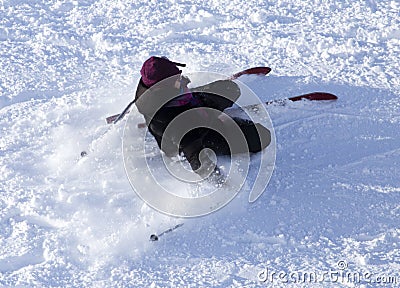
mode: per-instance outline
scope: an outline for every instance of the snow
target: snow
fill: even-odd
[[[265,1],[127,1],[123,0],[39,1],[4,0],[0,2],[0,214],[0,287],[296,287],[300,285],[320,287],[377,287],[384,279],[392,288],[400,284],[400,207],[400,135],[398,131],[400,120],[400,1],[386,0],[322,1],[318,0],[296,1],[273,0]],[[267,65],[273,69],[268,77],[244,76],[239,78],[263,100],[277,99],[314,91],[325,91],[339,95],[339,101],[326,103],[297,102],[285,106],[271,105],[267,107],[275,130],[277,145],[276,166],[270,182],[261,197],[253,203],[248,203],[249,191],[243,191],[230,203],[219,211],[200,218],[184,219],[169,217],[150,208],[132,190],[125,172],[121,147],[124,125],[106,126],[105,117],[120,112],[133,97],[142,62],[151,55],[163,55],[188,65],[183,72],[210,71],[228,75],[251,66]],[[361,284],[333,278],[317,283],[304,283],[288,277],[289,272],[298,277],[301,271],[321,275],[330,271],[342,271],[365,276]],[[154,242],[149,242],[149,236],[180,224],[184,225]],[[267,282],[261,282],[257,279],[262,271],[269,271]],[[88,157],[80,158],[81,151],[87,151]],[[173,185],[165,176],[162,181]]]

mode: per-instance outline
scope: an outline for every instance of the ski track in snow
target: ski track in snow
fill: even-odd
[[[400,286],[400,205],[400,136],[398,127],[400,123],[400,2],[393,0],[322,1],[318,0],[296,1],[167,1],[59,1],[36,1],[5,0],[0,2],[0,242],[0,287],[298,287],[299,283],[259,282],[256,275],[264,268],[277,272],[309,271],[322,274],[337,269],[339,261],[346,261],[348,272],[368,272],[375,276],[395,276]],[[120,112],[133,96],[142,62],[151,55],[163,55],[187,64],[185,71],[210,71],[230,74],[250,66],[267,65],[273,69],[268,77],[244,76],[239,78],[264,100],[277,99],[315,91],[331,92],[339,96],[339,101],[323,103],[297,102],[285,106],[271,105],[267,107],[274,126],[277,139],[277,158],[275,171],[265,193],[253,204],[247,203],[248,192],[242,193],[226,207],[206,217],[188,220],[177,219],[162,215],[143,204],[129,185],[122,163],[121,141],[123,124],[108,128],[104,121],[105,117]],[[159,242],[149,243],[150,234],[159,233],[182,222],[186,225],[163,236]],[[338,287],[337,282],[314,283],[313,287]],[[374,287],[379,284],[363,282],[364,287]],[[80,151],[88,151],[88,157],[80,158]],[[340,286],[354,287],[353,283],[341,283]]]

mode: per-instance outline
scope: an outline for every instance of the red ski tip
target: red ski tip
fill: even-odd
[[[264,75],[268,74],[271,70],[271,68],[267,67],[253,67],[239,72],[235,74],[230,77],[231,80],[237,79],[239,77],[243,75],[248,75],[257,74]]]
[[[330,93],[322,92],[314,92],[312,93],[306,94],[289,98],[289,100],[294,101],[299,101],[303,99],[311,100],[311,101],[330,100],[335,100],[339,98],[335,95]]]

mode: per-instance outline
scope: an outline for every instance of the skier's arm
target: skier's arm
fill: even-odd
[[[220,80],[198,87],[192,89],[192,93],[195,93],[199,99],[203,102],[204,106],[216,109],[222,111],[232,106],[237,99],[239,98],[240,94],[240,89],[238,85],[234,82],[230,80]]]

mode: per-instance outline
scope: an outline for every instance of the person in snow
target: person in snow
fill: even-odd
[[[232,122],[236,123],[245,137],[247,144],[243,151],[235,151],[256,153],[267,147],[271,140],[270,131],[259,123],[237,118],[230,118],[234,121],[225,121],[228,116],[221,112],[233,105],[240,95],[240,90],[237,84],[230,80],[219,80],[206,85],[190,89],[188,87],[190,80],[184,76],[178,66],[185,66],[185,64],[175,63],[164,57],[157,57],[153,56],[145,61],[141,69],[141,78],[137,87],[135,98],[137,109],[144,117],[149,131],[154,136],[160,149],[168,156],[172,157],[181,152],[188,161],[193,171],[203,177],[213,172],[219,173],[214,164],[207,153],[200,153],[203,149],[208,148],[214,151],[215,155],[231,155],[231,150],[225,137],[219,131],[224,131],[224,134],[233,131]],[[200,127],[194,127],[183,136],[172,133],[166,133],[167,126],[177,117],[190,110],[195,109],[191,116],[195,118],[193,123],[200,121],[214,127],[218,127],[217,131],[204,124]],[[180,123],[184,126],[188,123]]]

